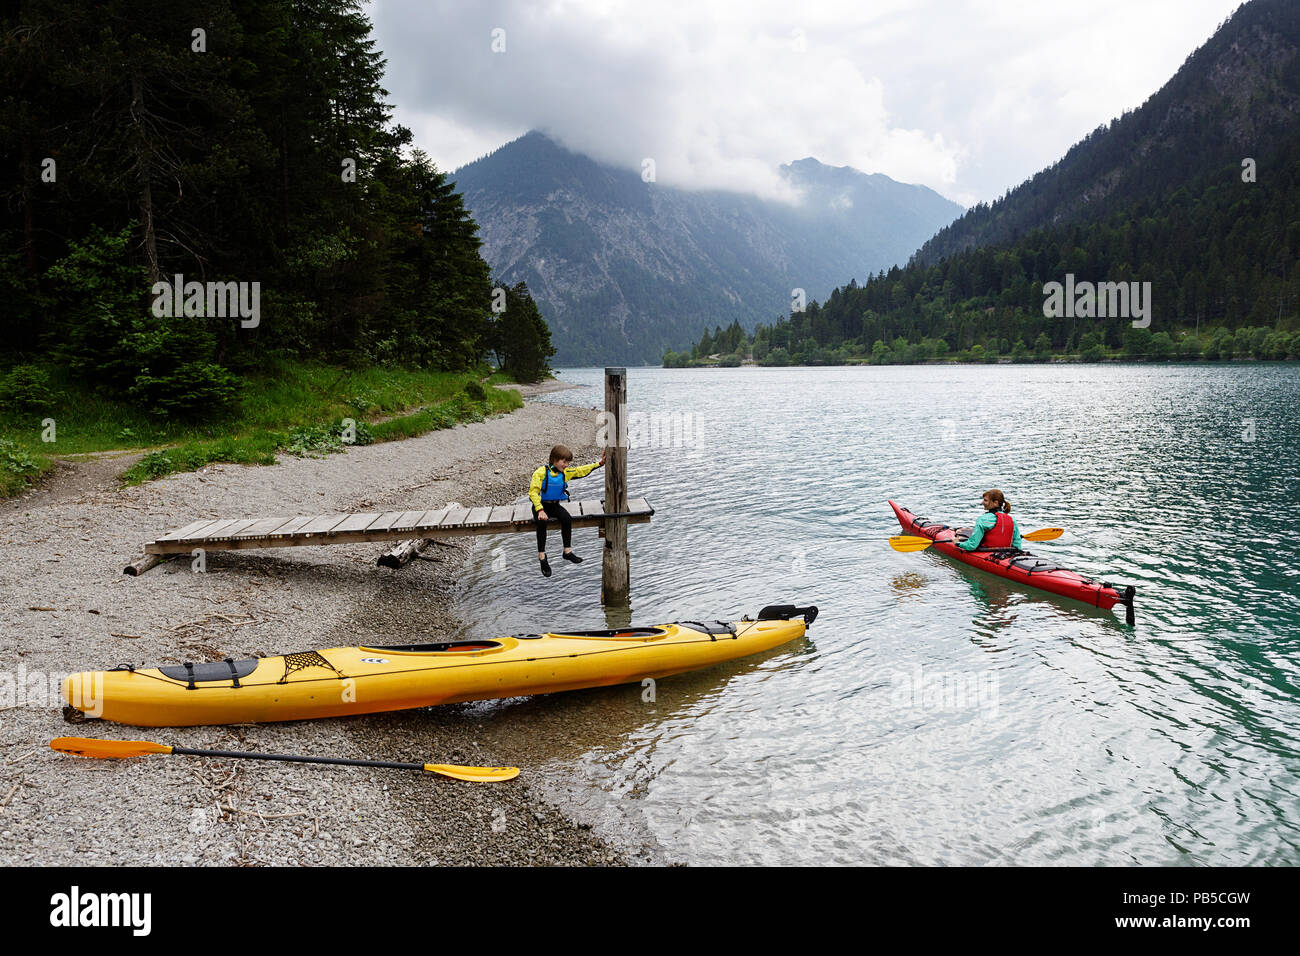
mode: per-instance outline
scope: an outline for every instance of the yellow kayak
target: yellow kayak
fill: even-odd
[[[178,726],[295,720],[379,712],[485,699],[513,697],[657,679],[758,653],[801,637],[817,615],[817,607],[765,607],[757,619],[734,622],[680,622],[649,627],[520,635],[484,640],[390,646],[339,647],[271,657],[137,669],[124,665],[112,670],[75,673],[63,682],[63,695],[70,708],[87,716],[137,726]]]

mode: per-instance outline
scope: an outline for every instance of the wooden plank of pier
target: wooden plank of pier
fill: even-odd
[[[290,519],[285,517],[263,519],[235,535],[235,537],[263,537],[272,533],[282,526],[288,523]]]
[[[350,532],[358,532],[363,531],[376,521],[381,515],[381,513],[375,513],[371,513],[353,514],[335,529],[335,533]]]
[[[168,534],[163,540],[169,539],[182,538],[208,527],[220,523],[215,519],[201,519]]]

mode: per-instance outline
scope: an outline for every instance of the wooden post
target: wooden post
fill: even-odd
[[[626,412],[627,392],[626,369],[606,367],[605,372],[605,425],[606,433],[605,494],[604,511],[624,514],[628,509],[627,481]],[[627,518],[607,518],[605,524],[602,575],[602,601],[606,606],[627,604],[629,596],[629,558],[627,546]]]

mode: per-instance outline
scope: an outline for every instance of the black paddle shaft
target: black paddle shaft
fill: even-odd
[[[216,750],[206,750],[177,747],[171,747],[172,753],[184,755],[285,761],[292,762],[374,767],[396,769],[425,770],[425,764],[389,761],[303,756],[299,755],[284,755],[250,752],[239,752]]]

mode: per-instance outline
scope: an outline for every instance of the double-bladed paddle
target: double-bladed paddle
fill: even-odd
[[[353,759],[194,749],[170,746],[148,741],[128,741],[73,737],[60,737],[49,742],[52,749],[81,756],[99,758],[125,758],[157,754],[173,754],[199,756],[282,761],[419,770],[471,782],[490,782],[511,780],[521,772],[515,767],[484,767]]]
[[[907,553],[924,550],[934,544],[934,540],[926,537],[903,535],[896,535],[889,538],[890,546],[896,551]],[[1029,541],[1045,541],[1054,540],[1063,535],[1064,530],[1060,528],[1044,528],[1023,535],[1021,539]]]

